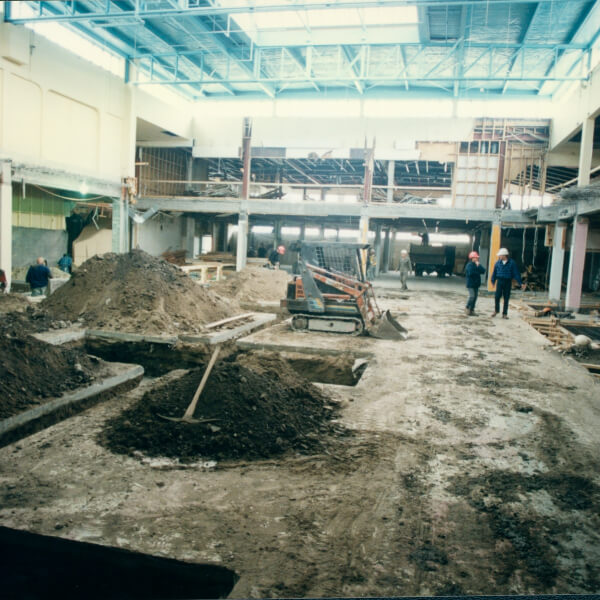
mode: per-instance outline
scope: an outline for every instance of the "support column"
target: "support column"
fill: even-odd
[[[583,122],[579,157],[578,186],[587,186],[590,182],[590,173],[592,166],[593,140],[594,136],[594,118],[587,117]]]
[[[381,238],[382,228],[381,224],[377,224],[375,230],[375,236],[374,245],[376,260],[376,276],[379,275],[382,257],[382,249]]]
[[[305,241],[306,235],[306,225],[304,222],[300,227],[300,235],[299,239],[302,241]]]
[[[387,273],[389,269],[390,254],[391,236],[391,228],[386,229],[385,237],[383,247],[383,254],[381,264],[381,272]]]
[[[243,173],[240,211],[238,219],[238,227],[236,257],[236,271],[240,271],[246,266],[247,262],[248,230],[248,206],[251,163],[251,143],[252,123],[249,117],[244,118],[242,151]]]
[[[562,290],[562,279],[564,267],[564,260],[566,244],[567,223],[558,221],[554,228],[550,277],[548,294],[549,300],[553,301],[560,302]]]
[[[370,148],[365,150],[365,170],[364,179],[363,198],[363,202],[365,205],[371,202],[372,194],[373,167],[374,165],[374,148]]]
[[[0,179],[1,177],[0,190],[0,267],[5,273],[7,281],[6,292],[10,291],[11,282],[12,260],[12,186],[11,161],[5,161],[1,163]]]
[[[359,227],[359,242],[362,244],[368,244],[369,222],[369,217],[363,214],[360,218]],[[360,254],[361,254],[363,270],[366,276],[367,262],[367,250],[361,250]]]
[[[487,278],[487,287],[488,291],[494,291],[495,287],[491,282],[491,278],[494,266],[497,259],[497,254],[500,248],[501,242],[501,228],[500,223],[493,223],[491,228],[490,251]]]
[[[194,243],[196,223],[195,219],[192,217],[185,217],[185,234],[184,247],[186,251],[186,255],[191,259],[195,258],[194,255]]]
[[[388,179],[387,184],[388,188],[387,189],[387,202],[389,203],[393,202],[394,192],[393,187],[395,183],[395,161],[391,159],[388,163]]]
[[[280,245],[282,240],[281,237],[281,229],[282,225],[280,220],[276,220],[274,224],[273,232],[274,238],[274,245],[275,249],[278,245]]]
[[[588,228],[588,219],[576,217],[573,224],[568,278],[565,304],[567,310],[577,311],[580,307],[582,290],[584,266],[585,262]]]

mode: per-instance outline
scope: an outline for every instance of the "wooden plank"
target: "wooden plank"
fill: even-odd
[[[580,364],[586,368],[589,369],[600,370],[600,364],[581,363],[578,364]]]
[[[220,320],[221,321],[212,322],[205,326],[205,329],[209,329],[237,320],[249,317],[253,317],[256,313],[243,313],[245,314],[238,315]]]

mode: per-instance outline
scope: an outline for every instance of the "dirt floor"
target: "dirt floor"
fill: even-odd
[[[188,465],[166,458],[112,453],[97,442],[107,423],[137,402],[159,382],[147,378],[137,389],[0,450],[0,525],[115,546],[191,561],[212,561],[234,569],[241,577],[231,597],[303,597],[486,594],[600,593],[600,384],[574,359],[552,352],[546,340],[511,311],[509,320],[490,319],[491,299],[479,298],[480,318],[464,317],[465,290],[452,279],[427,283],[400,296],[396,278],[388,277],[377,285],[387,291],[380,304],[396,313],[411,335],[405,342],[293,333],[276,326],[248,337],[249,344],[304,354],[353,354],[367,358],[368,366],[356,386],[318,385],[341,409],[334,420],[353,435],[333,435],[317,454],[304,455],[292,450],[279,457],[257,460],[199,461]],[[162,384],[174,385],[182,373],[173,372],[162,377]]]
[[[279,301],[287,295],[287,283],[292,280],[290,274],[282,270],[273,270],[264,268],[260,266],[249,265],[240,272],[225,272],[225,279],[219,282],[213,282],[210,287],[219,295],[232,298],[239,302],[249,303],[261,301]]]

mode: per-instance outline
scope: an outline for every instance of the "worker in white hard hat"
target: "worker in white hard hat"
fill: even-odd
[[[484,267],[480,265],[479,258],[479,254],[475,251],[473,251],[468,254],[469,261],[466,266],[465,274],[466,284],[469,295],[466,305],[465,311],[467,316],[476,316],[475,307],[481,282],[481,275],[485,273]]]
[[[409,255],[407,250],[403,249],[400,256],[399,267],[400,280],[402,285],[402,290],[407,290],[407,278],[410,271],[412,271],[412,263]]]
[[[491,283],[496,284],[495,297],[495,309],[491,316],[494,317],[500,312],[500,298],[504,297],[502,318],[507,319],[509,302],[513,278],[523,290],[527,287],[522,283],[521,276],[515,261],[509,257],[509,253],[506,248],[502,248],[497,253],[498,259],[494,267],[491,278]]]

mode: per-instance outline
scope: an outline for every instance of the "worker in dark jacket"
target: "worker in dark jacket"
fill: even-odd
[[[500,298],[504,297],[502,316],[504,319],[508,319],[508,308],[513,278],[524,291],[525,287],[522,282],[520,274],[515,261],[509,257],[509,251],[505,248],[501,248],[497,254],[499,259],[496,263],[493,270],[491,278],[491,283],[496,284],[495,299],[495,309],[491,316],[494,317],[500,312]]]
[[[478,296],[479,288],[481,284],[481,275],[485,273],[485,269],[479,264],[479,254],[475,251],[473,251],[468,254],[469,261],[466,267],[466,285],[469,295],[465,310],[467,316],[472,316],[476,315],[475,310],[475,306]]]
[[[285,248],[283,245],[279,245],[276,249],[274,249],[269,253],[267,266],[272,269],[279,269],[281,256],[285,253]]]
[[[36,265],[30,266],[26,276],[26,282],[30,284],[32,296],[47,295],[48,280],[52,278],[52,274],[49,268],[45,265],[45,261],[43,257],[38,257]]]

